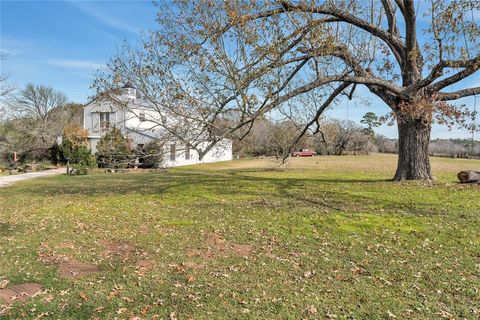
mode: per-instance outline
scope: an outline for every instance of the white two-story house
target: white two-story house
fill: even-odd
[[[190,148],[188,143],[180,143],[176,138],[169,138],[168,142],[162,139],[165,135],[166,130],[157,124],[160,122],[173,120],[157,119],[159,117],[165,117],[157,112],[151,110],[138,92],[129,82],[120,89],[118,99],[123,102],[121,106],[110,101],[95,99],[87,104],[84,108],[84,115],[83,123],[84,127],[88,132],[88,140],[90,148],[93,154],[97,151],[96,146],[103,134],[115,127],[120,129],[123,135],[131,140],[134,146],[141,146],[155,139],[161,139],[164,145],[163,166],[177,166],[201,163],[214,162],[232,160],[232,141],[224,139],[213,148],[200,160],[198,154],[195,150]]]

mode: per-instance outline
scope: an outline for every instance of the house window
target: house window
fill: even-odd
[[[175,161],[176,159],[176,148],[175,144],[171,144],[170,147],[170,161]]]
[[[146,121],[146,118],[145,113],[139,113],[138,117],[141,122]]]
[[[162,115],[161,114],[161,118],[162,124],[165,124],[167,120],[166,116]]]
[[[93,113],[92,114],[92,118],[91,116],[92,122],[92,131],[97,132],[101,131],[100,130],[100,123],[99,114],[95,112]]]
[[[185,149],[185,159],[188,160],[190,159],[190,151],[189,144],[186,144]]]
[[[110,113],[106,112],[101,112],[100,115],[100,126],[102,130],[105,130],[110,128],[111,124],[110,118]]]

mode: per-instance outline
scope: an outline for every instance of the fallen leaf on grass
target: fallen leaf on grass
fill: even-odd
[[[84,292],[80,292],[79,295],[84,301],[88,301],[89,299],[89,298]]]
[[[444,310],[440,310],[440,312],[436,313],[438,315],[443,318],[448,319],[452,319],[454,318],[452,314]]]
[[[309,306],[305,311],[306,313],[311,314],[316,314],[318,312],[316,307],[314,306]]]
[[[0,289],[4,289],[9,283],[9,281],[7,280],[3,280],[1,281],[0,282]]]
[[[150,306],[146,306],[141,310],[141,314],[144,315],[146,315],[148,312],[150,308]]]
[[[315,271],[306,271],[303,276],[306,278],[309,278],[313,276],[314,274],[315,276]]]
[[[62,296],[67,295],[65,294],[69,294],[70,289],[66,289],[68,290],[64,290],[60,291],[59,295]]]
[[[129,310],[126,308],[121,308],[119,309],[115,312],[119,315],[124,313]]]
[[[390,310],[387,311],[388,317],[393,318],[397,318],[397,316],[393,314]]]

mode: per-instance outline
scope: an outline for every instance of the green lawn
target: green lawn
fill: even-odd
[[[437,182],[432,184],[415,182],[394,183],[387,180],[393,176],[396,158],[390,155],[355,156],[294,159],[282,167],[272,160],[244,160],[179,168],[163,173],[150,172],[113,174],[96,173],[85,176],[61,176],[27,181],[0,190],[0,281],[9,280],[7,288],[27,282],[40,284],[45,292],[22,303],[0,306],[0,319],[38,318],[69,319],[270,319],[330,318],[345,319],[478,319],[480,315],[480,186],[457,184],[455,175],[460,169],[480,169],[480,160],[432,159]],[[65,275],[65,268],[76,264],[80,274]]]

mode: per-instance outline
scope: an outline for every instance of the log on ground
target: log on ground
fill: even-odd
[[[480,171],[462,171],[458,173],[457,176],[461,183],[472,183],[476,182],[480,183]]]

